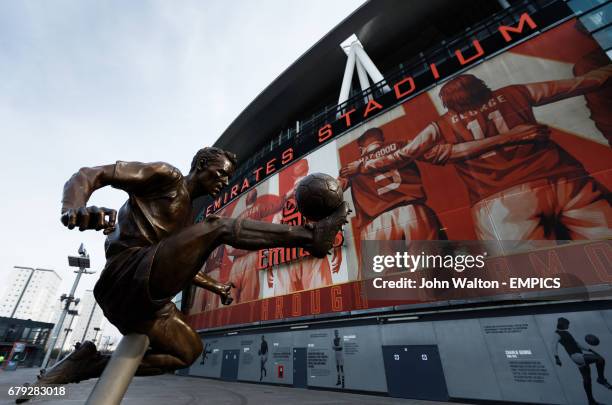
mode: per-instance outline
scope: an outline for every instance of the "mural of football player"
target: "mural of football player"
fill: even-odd
[[[335,356],[335,361],[337,373],[337,381],[336,386],[340,386],[345,389],[344,361],[343,346],[342,339],[339,334],[339,330],[334,330],[334,337],[332,343],[332,348],[334,352]]]
[[[235,303],[245,302],[261,298],[260,295],[260,287],[259,272],[257,265],[259,255],[259,251],[248,251],[234,248],[227,246],[228,255],[233,256],[234,258],[229,278],[229,282],[235,286],[235,290],[233,291]],[[262,220],[280,210],[283,205],[284,199],[273,195],[266,195],[258,198],[258,190],[254,188],[246,194],[246,209],[240,213],[237,218],[241,219]]]
[[[563,366],[558,353],[558,348],[560,344],[565,350],[567,354],[579,370],[583,380],[583,385],[590,405],[595,405],[599,404],[594,398],[592,391],[591,370],[590,368],[591,364],[595,364],[598,376],[597,382],[606,388],[612,390],[612,386],[605,377],[605,359],[593,350],[585,347],[577,342],[569,331],[570,320],[560,316],[557,321],[557,326],[555,339],[553,347],[555,361],[558,366]],[[594,345],[599,343],[596,337],[591,334],[586,336],[594,340]]]
[[[207,358],[208,360],[208,355],[212,353],[212,350],[209,349],[210,345],[209,343],[206,343],[202,352],[200,365],[205,365]]]
[[[332,284],[332,274],[339,271],[342,261],[342,233],[338,234],[335,244],[336,248],[332,249],[331,263],[329,258],[321,258],[305,257],[290,262],[277,268],[276,271],[268,270],[267,275],[267,280],[269,287],[273,288],[274,296],[282,295],[300,291],[324,287]],[[284,177],[281,189],[288,189],[282,210],[274,216],[273,222],[294,225],[301,225],[305,223],[305,219],[298,210],[294,195],[295,187],[303,177],[307,176],[309,172],[309,165],[307,159],[300,159],[280,175]]]
[[[597,91],[593,91],[585,94],[584,97],[590,112],[590,118],[598,129],[607,140],[609,145],[612,146],[612,114],[609,112],[612,111],[612,88],[607,87]],[[593,50],[587,53],[576,62],[572,69],[575,76],[580,76],[609,63],[610,59],[604,50],[597,46]],[[586,41],[592,41],[592,36],[584,26],[580,23],[576,23],[575,32],[581,34]]]
[[[545,82],[511,85],[493,91],[480,79],[470,74],[459,75],[442,86],[439,96],[448,112],[428,125],[408,144],[396,152],[374,159],[352,162],[340,171],[344,175],[377,173],[390,170],[420,159],[436,164],[453,163],[469,192],[476,235],[483,240],[602,239],[612,237],[612,210],[609,192],[589,175],[580,162],[549,138],[550,130],[536,121],[532,108],[598,90],[609,84],[612,69],[610,65],[574,78]]]
[[[260,380],[261,382],[266,375],[267,377],[267,372],[266,365],[268,358],[268,345],[266,340],[265,339],[264,335],[261,336],[261,340],[260,349],[258,350],[258,354],[260,357]]]
[[[422,184],[419,170],[414,162],[410,161],[380,170],[352,170],[353,167],[364,168],[368,162],[385,158],[400,150],[402,145],[396,141],[387,142],[381,128],[370,128],[357,139],[361,158],[341,169],[339,179],[344,191],[350,187],[360,230],[361,240],[428,240],[445,239],[440,223],[434,211],[425,204],[426,196]]]

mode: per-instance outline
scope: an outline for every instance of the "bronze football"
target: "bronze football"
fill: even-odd
[[[298,208],[301,213],[309,220],[317,221],[330,215],[343,201],[343,191],[338,181],[333,177],[323,173],[313,173],[303,178],[297,185],[295,195]]]

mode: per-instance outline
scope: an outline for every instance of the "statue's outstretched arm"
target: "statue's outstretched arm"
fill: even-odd
[[[182,176],[179,170],[164,162],[147,163],[119,161],[115,164],[82,168],[67,181],[64,187],[62,203],[62,223],[70,229],[77,227],[82,231],[88,229],[103,230],[105,234],[113,232],[116,218],[116,211],[111,209],[99,207],[86,207],[87,202],[94,191],[105,186],[111,186],[133,194],[146,193],[177,181]]]

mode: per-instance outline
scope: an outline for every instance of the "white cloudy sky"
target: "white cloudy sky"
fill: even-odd
[[[187,172],[193,152],[213,142],[248,103],[277,76],[320,38],[359,6],[364,0],[292,0],[108,1],[54,0],[18,1],[0,0],[0,134],[3,156],[0,167],[2,190],[1,212],[3,225],[0,235],[0,280],[5,279],[15,265],[55,269],[63,279],[60,292],[68,292],[73,280],[65,256],[75,253],[80,243],[84,242],[91,256],[93,269],[100,271],[104,263],[103,234],[94,232],[67,231],[59,221],[62,185],[81,166],[110,163],[116,160],[167,161]],[[117,190],[100,190],[90,200],[91,204],[118,208],[127,196]],[[77,296],[84,290],[93,288],[97,275],[83,276]],[[5,285],[0,281],[0,298]]]

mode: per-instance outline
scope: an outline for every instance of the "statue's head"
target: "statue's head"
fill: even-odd
[[[214,196],[218,195],[222,188],[229,184],[229,179],[233,174],[237,165],[237,158],[234,153],[214,147],[206,147],[199,150],[193,158],[190,171],[190,175],[194,176],[204,193]]]

